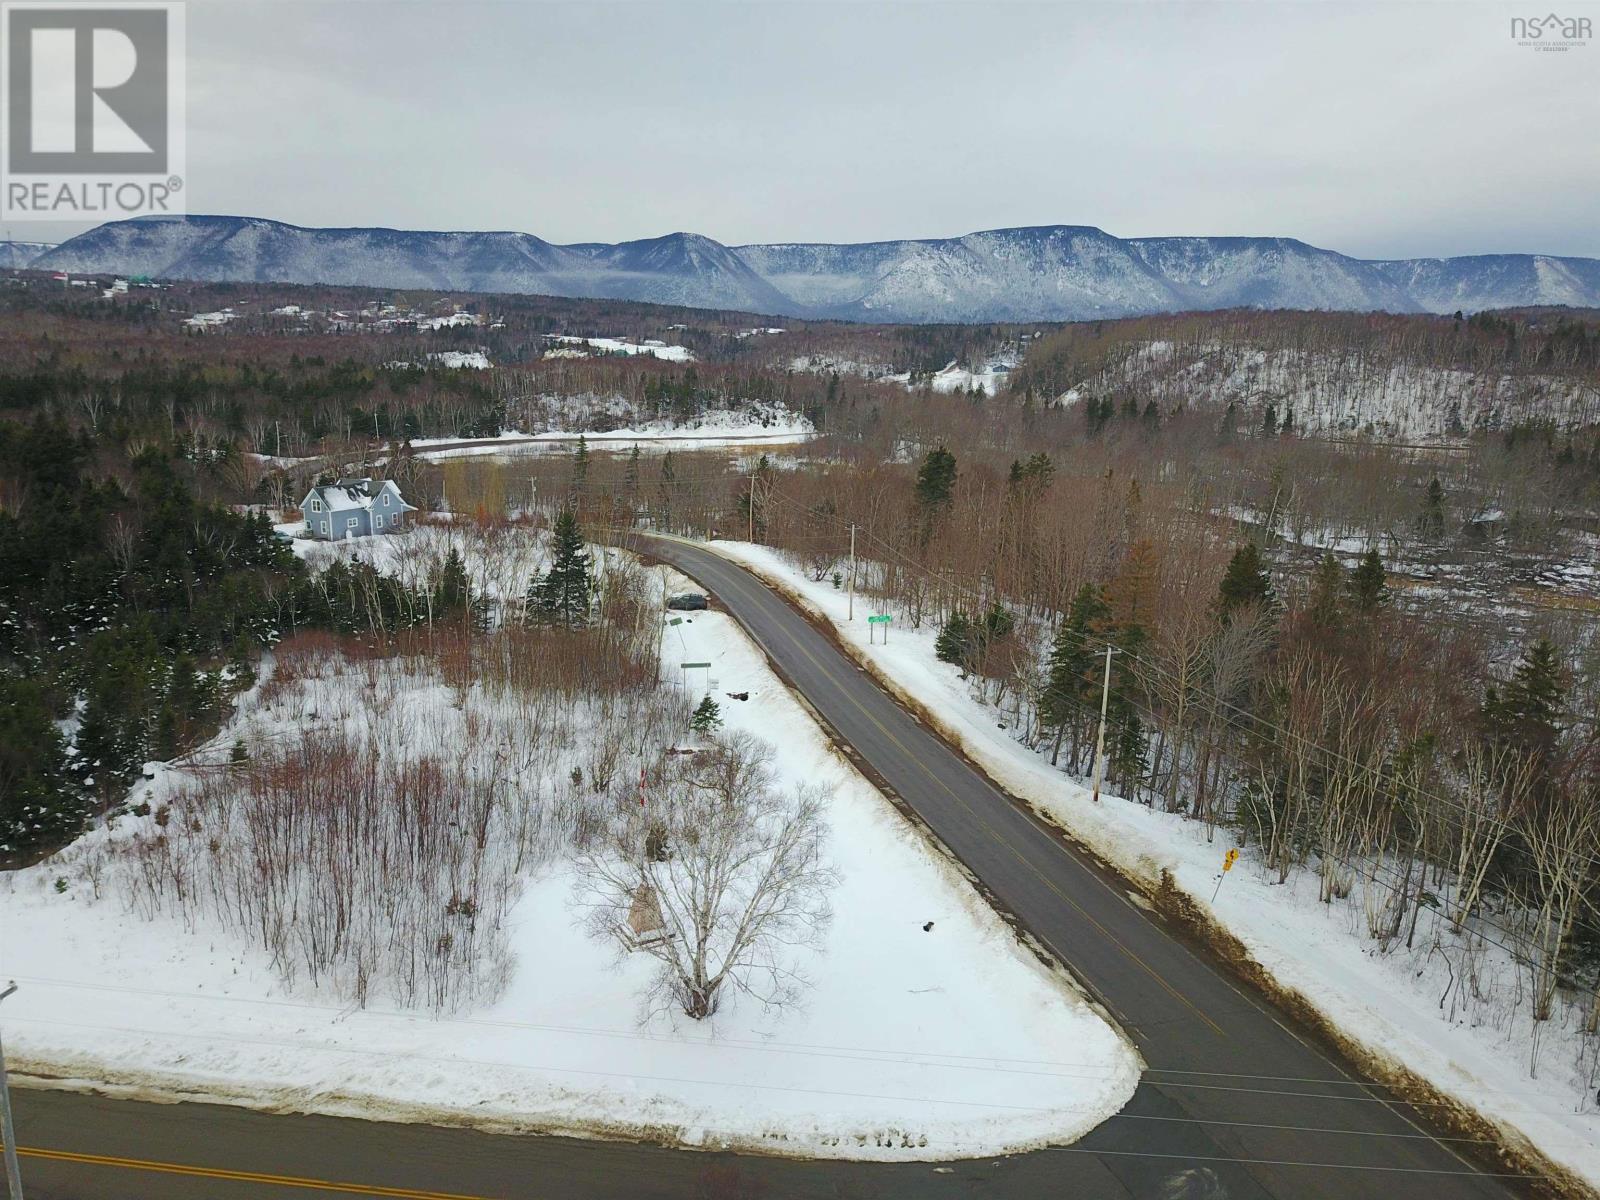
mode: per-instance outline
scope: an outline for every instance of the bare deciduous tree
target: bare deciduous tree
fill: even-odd
[[[831,917],[827,894],[838,877],[822,860],[824,797],[812,790],[777,792],[769,766],[770,746],[747,734],[733,733],[699,754],[674,759],[648,789],[642,807],[631,787],[619,790],[616,814],[605,832],[579,857],[576,896],[592,932],[646,952],[661,963],[650,997],[654,1006],[674,1006],[696,1020],[713,1015],[730,989],[753,997],[769,1008],[794,1002],[804,981],[793,952],[815,943]],[[652,928],[638,930],[640,908],[650,913]]]

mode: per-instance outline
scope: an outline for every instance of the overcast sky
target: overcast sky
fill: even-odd
[[[1509,21],[1528,5],[1292,3],[1185,4],[549,3],[192,0],[188,6],[188,211],[261,215],[302,224],[525,230],[556,241],[621,240],[689,229],[728,242],[945,236],[1014,224],[1095,224],[1117,235],[1212,234],[1288,235],[1365,258],[1526,251],[1600,256],[1600,39],[1566,54],[1537,53],[1514,44]],[[1562,11],[1600,19],[1600,6],[1562,3]]]

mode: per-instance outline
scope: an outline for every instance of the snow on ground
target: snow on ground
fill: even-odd
[[[1501,429],[1518,422],[1551,421],[1563,429],[1583,428],[1600,417],[1600,394],[1580,382],[1549,375],[1467,371],[1354,352],[1337,353],[1284,347],[1267,349],[1224,343],[1179,346],[1159,339],[1139,346],[1083,384],[1093,394],[1113,393],[1130,386],[1155,398],[1164,411],[1198,405],[1219,408],[1232,401],[1240,407],[1243,422],[1256,420],[1267,402],[1276,405],[1279,419],[1291,414],[1298,430],[1327,434],[1371,434],[1390,438],[1443,440],[1463,438],[1472,431]]]
[[[990,396],[997,395],[1008,379],[1011,368],[1009,363],[996,360],[986,363],[981,370],[975,371],[953,362],[932,376],[929,382],[932,390],[939,393],[970,392],[975,388]]]
[[[417,322],[418,330],[435,330],[454,327],[467,327],[481,324],[483,319],[472,313],[459,311],[443,316],[435,316],[420,318]]]
[[[426,357],[427,362],[448,368],[489,369],[491,364],[485,351],[481,350],[473,351],[446,351],[430,353]]]
[[[773,743],[772,764],[786,786],[804,781],[831,791],[829,857],[842,874],[823,951],[804,965],[815,983],[799,1008],[775,1017],[740,999],[704,1024],[638,1015],[652,960],[618,954],[582,933],[571,905],[571,872],[559,858],[528,877],[509,919],[510,978],[495,1001],[439,1018],[376,1004],[366,1010],[282,981],[263,956],[207,922],[135,916],[93,867],[96,845],[153,818],[125,817],[50,861],[0,878],[0,972],[22,985],[6,1006],[6,1035],[14,1069],[161,1095],[200,1095],[273,1108],[468,1122],[486,1127],[606,1132],[842,1158],[929,1159],[986,1155],[1079,1136],[1121,1107],[1138,1081],[1135,1052],[1063,979],[1047,971],[972,890],[839,755],[727,615],[703,611],[665,628],[669,679],[684,661],[713,664],[692,674],[697,695],[708,673],[729,728],[749,730]],[[450,688],[419,677],[404,705],[442,723],[462,719]],[[130,797],[160,803],[180,773],[163,769]],[[345,720],[383,721],[386,714],[343,705]],[[244,701],[239,721],[272,720]],[[215,758],[236,736],[228,728],[212,744]]]
[[[443,367],[450,369],[489,369],[492,365],[485,350],[481,349],[473,351],[442,351],[425,354],[423,365]],[[385,364],[387,368],[399,369],[414,368],[419,364],[403,361],[392,361]]]
[[[215,328],[234,320],[240,315],[230,307],[218,311],[203,313],[195,313],[185,320],[184,324],[192,328]]]
[[[740,410],[710,410],[682,424],[668,419],[636,420],[618,428],[593,431],[558,429],[533,434],[505,431],[493,439],[475,439],[463,445],[460,439],[413,439],[410,443],[419,458],[434,459],[537,451],[550,446],[574,442],[581,436],[591,445],[608,444],[659,443],[675,449],[705,449],[743,445],[785,445],[809,440],[817,434],[809,419],[778,405]]]
[[[868,379],[893,381],[897,378],[902,382],[909,376],[903,372],[896,376],[893,365],[885,362],[862,362],[845,356],[825,353],[815,353],[793,357],[789,363],[790,369],[805,373],[850,375]]]
[[[581,348],[579,352],[588,351],[604,354],[647,355],[671,362],[693,362],[693,355],[687,348],[677,345],[670,345],[655,339],[629,340],[606,337],[584,337],[552,334],[545,337],[549,340],[570,347]]]
[[[953,361],[932,375],[920,378],[914,386],[910,371],[897,371],[889,364],[863,363],[847,358],[826,354],[800,355],[791,359],[789,365],[792,370],[820,374],[836,373],[855,376],[887,383],[899,383],[909,388],[925,382],[936,393],[971,392],[976,386],[989,396],[997,395],[1005,385],[1015,364],[1015,356],[1007,354],[994,357],[976,369]]]
[[[525,595],[534,572],[543,568],[544,531],[530,523],[510,523],[487,529],[454,521],[451,514],[429,513],[416,520],[406,532],[330,541],[297,536],[304,528],[303,521],[274,525],[275,529],[295,538],[290,548],[314,570],[320,571],[334,562],[358,559],[416,589],[426,588],[429,578],[441,569],[453,548],[460,556],[473,589],[497,602],[515,601]]]
[[[867,646],[866,614],[877,611],[871,599],[857,595],[855,622],[845,621],[846,597],[829,582],[814,583],[772,549],[720,541],[714,547],[781,585],[835,625],[845,643],[890,684],[940,715],[944,730],[1003,787],[1053,816],[1065,829],[1134,878],[1153,885],[1164,871],[1203,910],[1209,910],[1280,983],[1299,992],[1352,1038],[1402,1064],[1502,1127],[1524,1136],[1552,1159],[1600,1185],[1600,1120],[1594,1109],[1593,1063],[1584,1062],[1577,1014],[1568,1010],[1544,1025],[1537,1080],[1527,1075],[1532,1045],[1525,997],[1520,1012],[1480,1003],[1453,990],[1449,934],[1440,953],[1381,953],[1367,933],[1358,894],[1346,905],[1320,904],[1315,871],[1297,872],[1284,886],[1270,882],[1249,849],[1212,903],[1223,854],[1233,843],[1225,830],[1208,845],[1202,824],[1110,796],[1093,805],[1086,788],[998,728],[991,711],[970,694],[955,668],[936,659],[934,628],[912,629],[892,624],[888,645]],[[1510,957],[1490,946],[1477,982],[1484,994],[1526,995],[1526,981]],[[1424,918],[1416,944],[1428,946],[1434,918]]]

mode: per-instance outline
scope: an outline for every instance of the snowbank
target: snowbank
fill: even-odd
[[[1320,904],[1315,872],[1298,872],[1283,886],[1271,881],[1248,850],[1212,902],[1224,853],[1233,843],[1224,830],[1209,844],[1201,824],[1104,794],[1100,804],[1091,803],[1087,789],[996,727],[992,712],[970,694],[955,668],[935,659],[936,629],[894,627],[887,645],[868,646],[865,619],[874,601],[857,595],[855,623],[845,621],[846,597],[828,582],[814,583],[772,549],[719,541],[712,546],[789,591],[836,628],[842,640],[881,678],[939,715],[941,727],[1002,787],[1033,805],[1132,878],[1154,887],[1165,872],[1175,886],[1232,933],[1280,984],[1296,991],[1355,1042],[1408,1068],[1437,1088],[1596,1185],[1600,1185],[1600,1126],[1593,1104],[1592,1071],[1570,1012],[1544,1024],[1538,1080],[1527,1075],[1532,1042],[1527,1014],[1457,999],[1447,1005],[1440,999],[1451,992],[1451,964],[1445,954],[1382,953],[1365,934],[1360,906]],[[1513,995],[1518,967],[1507,955],[1489,946],[1478,981],[1487,992],[1497,980]]]
[[[653,964],[587,938],[571,908],[572,875],[561,859],[532,874],[510,914],[510,976],[495,1002],[449,1017],[339,1004],[307,987],[287,988],[261,955],[217,928],[135,916],[92,869],[94,844],[149,818],[128,817],[39,866],[0,878],[0,973],[22,984],[5,1008],[14,1069],[164,1095],[197,1095],[256,1106],[467,1123],[495,1128],[604,1133],[839,1158],[932,1159],[987,1155],[1076,1138],[1122,1107],[1138,1081],[1137,1055],[1065,979],[1047,970],[944,860],[843,760],[729,617],[702,611],[664,628],[669,679],[683,662],[711,662],[692,682],[713,689],[728,725],[769,739],[781,781],[818,784],[831,791],[829,856],[844,878],[832,896],[834,918],[823,951],[805,965],[813,984],[800,1009],[772,1015],[741,999],[704,1024],[639,1016],[639,997]],[[449,706],[451,691],[420,679],[407,705]],[[164,770],[133,793],[158,805],[178,774]],[[356,707],[347,719],[383,720]],[[231,745],[231,728],[212,747]]]

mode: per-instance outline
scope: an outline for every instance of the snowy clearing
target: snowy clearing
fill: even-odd
[[[635,421],[621,427],[592,431],[577,429],[555,429],[532,434],[506,430],[493,439],[476,439],[464,445],[459,439],[415,439],[410,443],[418,457],[434,461],[449,458],[537,452],[576,441],[580,436],[593,445],[659,444],[676,449],[709,449],[747,445],[787,445],[810,440],[817,434],[809,419],[775,405],[771,410],[710,410],[684,424],[665,419]]]
[[[1600,1184],[1600,1120],[1592,1103],[1594,1065],[1583,1056],[1578,1014],[1568,1009],[1542,1025],[1538,1079],[1527,1075],[1533,1040],[1521,970],[1509,956],[1489,945],[1471,996],[1453,985],[1449,933],[1440,930],[1441,951],[1429,953],[1433,930],[1413,954],[1398,946],[1386,955],[1366,935],[1363,884],[1343,904],[1321,904],[1315,871],[1297,872],[1283,886],[1270,881],[1251,849],[1245,851],[1246,868],[1230,872],[1213,904],[1223,854],[1233,843],[1226,830],[1208,845],[1204,825],[1104,794],[1100,805],[1091,804],[1087,788],[996,727],[994,712],[971,695],[954,666],[936,660],[936,629],[893,626],[888,645],[866,646],[865,615],[878,610],[870,598],[858,594],[856,622],[845,621],[846,597],[828,582],[814,583],[773,549],[721,541],[712,546],[788,591],[834,625],[845,644],[890,685],[940,715],[941,728],[1005,789],[1026,800],[1136,880],[1154,887],[1167,872],[1175,886],[1238,938],[1280,984],[1295,991],[1353,1039],[1379,1056],[1404,1065],[1439,1089],[1593,1183]],[[1485,997],[1525,996],[1519,1007]]]
[[[629,340],[610,337],[587,337],[546,334],[548,340],[573,349],[569,353],[575,352],[581,354],[592,352],[604,355],[649,355],[666,361],[684,363],[693,361],[694,355],[684,346],[670,345],[655,339]]]
[[[818,783],[830,792],[828,856],[843,878],[831,895],[834,918],[822,949],[801,964],[813,984],[798,1007],[770,1014],[741,996],[704,1023],[641,1013],[640,998],[654,964],[587,936],[574,914],[571,862],[554,854],[504,884],[505,920],[494,927],[489,968],[437,1016],[399,1006],[380,973],[365,1009],[298,975],[289,983],[263,952],[215,920],[130,910],[109,845],[146,832],[191,771],[162,768],[129,799],[152,804],[154,815],[123,817],[48,861],[0,880],[0,970],[22,984],[6,1008],[13,1069],[162,1095],[202,1095],[254,1106],[629,1136],[843,1158],[932,1159],[993,1154],[1077,1137],[1122,1107],[1138,1080],[1136,1053],[1061,977],[1042,966],[971,889],[838,754],[728,616],[700,611],[664,628],[666,677],[677,679],[682,661],[712,664],[693,673],[694,696],[712,687],[728,727],[767,739],[781,784]],[[258,745],[299,736],[315,713],[396,753],[454,745],[469,720],[491,730],[516,728],[515,716],[477,681],[447,683],[431,660],[379,660],[318,667],[264,700],[265,684],[245,697],[236,718],[196,759],[220,764],[238,736]],[[382,565],[410,555],[398,544],[427,537],[430,557],[460,533],[435,530],[306,549],[311,560],[362,551]],[[546,741],[577,762],[586,752],[582,712],[546,716],[576,726]],[[468,558],[468,573],[494,576],[480,553]],[[652,588],[688,586],[651,572]],[[546,785],[556,791],[566,767],[557,763]]]

